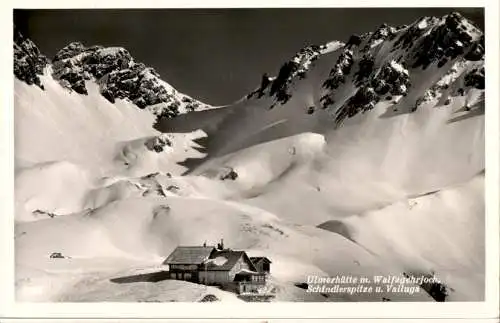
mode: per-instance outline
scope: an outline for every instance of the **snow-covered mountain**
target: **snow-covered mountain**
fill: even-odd
[[[16,120],[16,166],[21,167],[57,160],[63,160],[77,163],[101,172],[111,168],[116,168],[116,162],[128,169],[132,169],[139,162],[132,150],[139,149],[144,152],[139,155],[152,157],[146,162],[152,165],[151,171],[156,170],[159,163],[175,164],[176,161],[162,161],[161,153],[169,149],[170,139],[151,128],[156,119],[163,117],[171,117],[191,111],[213,108],[179,92],[160,78],[154,70],[136,61],[126,49],[119,47],[105,48],[101,46],[86,47],[77,42],[72,43],[60,50],[51,61],[42,55],[34,43],[15,30],[14,57]],[[177,141],[180,145],[184,145],[184,136]],[[120,153],[116,151],[118,143],[122,145]]]
[[[333,301],[433,300],[429,291],[368,293],[308,293],[295,285],[304,283],[309,275],[436,275],[446,287],[447,300],[482,300],[484,292],[484,36],[480,30],[456,12],[441,18],[425,17],[407,26],[392,27],[384,24],[372,33],[351,36],[346,43],[336,41],[304,48],[282,66],[276,77],[263,76],[261,85],[239,102],[214,109],[178,92],[143,65],[135,62],[124,48],[85,47],[75,42],[62,49],[49,64],[32,42],[19,36],[15,43],[16,199],[16,254],[18,298],[22,300],[178,300],[179,288],[198,296],[189,283],[161,296],[149,293],[147,286],[119,287],[108,278],[130,274],[137,267],[159,264],[177,245],[195,245],[223,238],[232,248],[249,250],[250,255],[266,255],[273,260],[271,272],[277,300]],[[60,252],[72,258],[54,260],[47,257],[53,252]],[[160,283],[169,290],[169,282]]]
[[[147,67],[143,63],[137,62],[125,48],[96,46],[86,47],[79,42],[74,42],[61,49],[55,56],[51,62],[41,53],[32,41],[24,37],[19,31],[15,30],[14,43],[14,70],[16,77],[30,85],[35,84],[44,90],[44,86],[39,77],[45,74],[45,68],[50,69],[47,73],[60,83],[62,87],[80,94],[89,95],[87,80],[98,84],[100,94],[110,102],[114,104],[117,99],[127,99],[142,109],[159,104],[162,109],[154,109],[159,116],[173,117],[181,113],[207,108],[204,104],[184,94],[177,92],[172,86],[160,79],[159,74],[152,68]]]

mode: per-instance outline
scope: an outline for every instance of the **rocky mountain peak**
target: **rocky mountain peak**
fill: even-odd
[[[99,86],[99,91],[102,96],[112,103],[119,99],[128,99],[140,108],[155,107],[150,110],[158,117],[173,117],[183,112],[199,110],[208,106],[186,95],[177,92],[172,86],[160,79],[160,75],[153,69],[140,62],[136,62],[131,54],[123,47],[86,46],[80,42],[72,42],[57,52],[52,61],[51,70],[51,75],[62,87],[82,95],[88,95],[88,81],[96,82]],[[35,84],[44,89],[38,76],[43,74],[43,69],[49,64],[49,60],[41,53],[33,42],[16,31],[14,46],[14,73],[17,78],[29,84]]]
[[[400,39],[405,43],[407,48],[411,49],[411,54],[406,57],[413,69],[420,67],[425,69],[430,65],[437,62],[438,67],[444,66],[448,61],[453,60],[471,50],[473,45],[481,38],[482,32],[462,16],[458,13],[452,13],[440,19],[430,18],[425,18],[413,24],[406,33],[402,35]],[[398,49],[401,42],[393,48]]]
[[[453,64],[460,60],[479,62],[484,59],[484,35],[478,28],[459,13],[454,12],[442,17],[424,17],[409,25],[395,27],[383,24],[374,31],[360,35],[354,34],[349,37],[346,42],[336,49],[338,55],[326,79],[322,80],[322,84],[320,104],[323,109],[334,109],[336,124],[359,113],[373,109],[380,100],[392,100],[392,96],[406,96],[412,89],[412,74],[431,68],[442,69],[437,75],[446,74]],[[248,99],[254,98],[259,99],[266,95],[275,99],[271,108],[278,104],[285,105],[292,97],[294,84],[307,77],[308,71],[315,65],[315,61],[323,55],[331,52],[327,45],[309,46],[301,50],[281,67],[276,78],[264,77],[260,88],[248,95]],[[468,72],[464,86],[472,86],[479,89],[484,89],[484,68],[478,67]],[[350,97],[344,98],[345,92],[338,89],[344,86],[349,87],[348,83],[353,83],[355,87]]]
[[[29,39],[23,36],[18,29],[14,25],[14,42],[13,46],[14,52],[14,76],[30,85],[34,84],[43,89],[44,87],[39,77],[39,76],[43,74],[45,68],[49,62],[46,56],[41,53],[36,45]]]
[[[280,68],[278,76],[271,80],[266,73],[263,77],[260,88],[248,95],[247,98],[250,99],[256,95],[260,98],[266,93],[270,96],[275,96],[277,103],[284,104],[290,99],[292,95],[289,91],[289,86],[291,85],[295,78],[304,79],[311,65],[321,54],[326,49],[326,45],[311,45],[303,48]]]

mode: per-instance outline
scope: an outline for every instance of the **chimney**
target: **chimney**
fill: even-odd
[[[223,240],[222,238],[221,241],[221,242],[217,244],[217,248],[218,250],[222,250],[224,249]]]

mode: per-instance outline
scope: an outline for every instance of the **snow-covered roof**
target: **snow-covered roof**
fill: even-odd
[[[242,269],[235,274],[237,275],[258,275],[263,273],[259,273],[259,272],[246,269]]]
[[[211,254],[210,259],[205,261],[206,265],[206,270],[223,271],[228,271],[232,269],[239,260],[239,259],[243,257],[251,268],[251,269],[256,270],[255,266],[250,260],[250,258],[246,255],[245,251],[239,251],[228,249],[218,250]],[[224,260],[224,262],[221,261]]]
[[[218,257],[211,259],[207,259],[209,260],[205,261],[206,264],[211,263],[216,265],[217,266],[221,266],[225,264],[228,260],[229,259],[223,256],[218,256]]]

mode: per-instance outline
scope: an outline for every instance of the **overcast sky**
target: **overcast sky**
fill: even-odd
[[[58,50],[73,41],[79,41],[87,45],[121,46],[126,48],[136,59],[154,68],[162,78],[180,91],[212,105],[227,104],[244,96],[259,85],[262,73],[276,74],[282,64],[304,46],[335,40],[346,41],[351,34],[372,31],[384,22],[394,26],[410,23],[422,16],[440,16],[457,10],[483,28],[483,9],[423,8],[371,8],[367,9],[333,8],[309,9],[193,9],[189,10],[167,9],[139,10],[135,9],[105,10],[14,10],[14,21],[24,34],[33,40],[44,54],[52,58]]]

